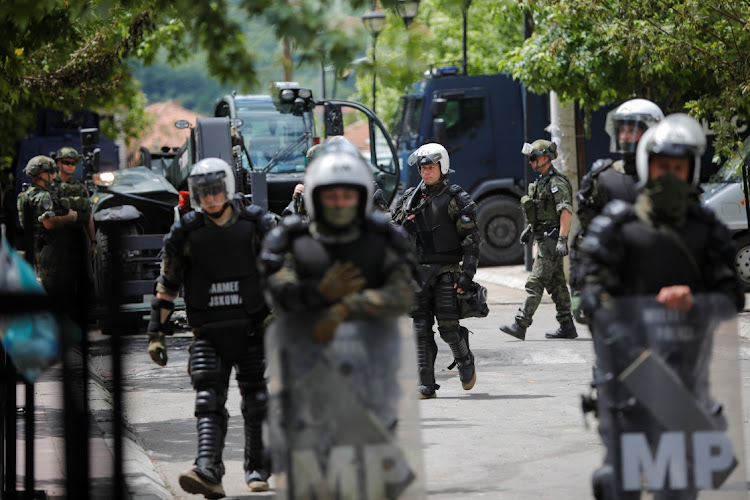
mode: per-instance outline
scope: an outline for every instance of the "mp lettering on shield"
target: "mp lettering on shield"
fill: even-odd
[[[228,281],[226,282],[220,282],[212,283],[209,290],[209,299],[208,308],[217,308],[240,305],[243,303],[242,297],[239,292],[239,281]]]
[[[695,488],[702,490],[718,489],[737,464],[731,442],[722,431],[700,431],[691,433],[679,432],[665,432],[660,435],[658,445],[652,454],[646,435],[642,433],[624,433],[621,437],[622,463],[622,483],[624,491],[633,491],[642,490],[645,482],[647,490],[656,491],[685,489],[689,487],[689,474],[693,474]],[[689,470],[691,463],[693,471]]]
[[[296,449],[291,452],[291,472],[294,479],[294,492],[292,496],[293,500],[336,499],[366,500],[397,499],[415,477],[398,447],[388,443],[353,446],[349,445],[333,447],[327,455],[319,457],[313,449]]]

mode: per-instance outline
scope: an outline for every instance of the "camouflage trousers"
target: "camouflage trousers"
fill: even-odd
[[[548,241],[537,239],[537,256],[534,262],[532,270],[525,285],[527,296],[523,305],[516,314],[516,321],[525,327],[529,327],[532,322],[532,318],[540,303],[545,289],[547,290],[556,306],[557,313],[556,318],[561,323],[572,319],[571,308],[571,299],[564,274],[563,257],[558,256]]]

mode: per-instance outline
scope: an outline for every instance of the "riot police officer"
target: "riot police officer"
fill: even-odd
[[[42,284],[49,294],[64,299],[69,296],[66,291],[70,281],[69,271],[70,267],[66,261],[67,250],[64,227],[75,223],[78,218],[78,213],[68,207],[61,201],[52,185],[55,162],[47,156],[36,156],[29,160],[23,172],[32,179],[31,186],[18,197],[17,204],[20,222],[25,232],[27,259],[33,264]]]
[[[192,168],[187,181],[194,210],[173,225],[164,242],[160,275],[157,281],[148,330],[150,339],[148,351],[154,362],[162,366],[167,362],[165,334],[169,333],[169,317],[180,289],[184,285],[187,318],[194,331],[194,338],[190,349],[189,372],[196,395],[195,415],[197,419],[198,455],[192,468],[180,475],[179,482],[184,491],[212,498],[223,498],[222,477],[224,473],[222,454],[228,421],[225,405],[230,373],[234,366],[242,401],[241,408],[244,421],[245,443],[244,461],[245,481],[251,491],[266,491],[270,470],[262,441],[262,424],[267,408],[267,396],[263,339],[265,321],[269,312],[262,295],[256,261],[264,237],[274,226],[274,219],[255,204],[244,207],[234,198],[235,182],[231,167],[220,158],[208,158],[197,162]]]
[[[618,199],[611,201],[591,223],[581,246],[587,276],[581,292],[581,303],[585,313],[593,318],[596,325],[610,323],[608,316],[602,323],[599,317],[612,309],[610,304],[618,298],[648,295],[667,308],[685,312],[692,311],[696,294],[717,293],[727,297],[738,311],[744,306],[744,295],[733,268],[734,251],[727,230],[710,210],[700,204],[697,190],[700,174],[700,160],[706,146],[705,135],[698,121],[684,114],[672,114],[645,132],[637,148],[636,163],[640,191],[633,205]],[[648,419],[640,407],[629,403],[630,397],[617,383],[619,372],[630,364],[646,347],[634,343],[631,337],[614,335],[608,329],[598,326],[593,331],[599,374],[597,380],[599,431],[607,450],[603,464],[592,477],[596,498],[617,498],[613,465],[620,455],[617,450],[619,440],[615,427],[627,429],[637,419]],[[693,384],[701,385],[702,373],[696,373]],[[678,349],[686,349],[689,344],[683,340]],[[677,353],[673,344],[670,352]],[[692,384],[684,381],[689,390]]]
[[[582,323],[586,322],[580,310],[580,289],[583,283],[585,273],[580,261],[579,246],[592,219],[601,212],[605,205],[611,200],[618,199],[631,203],[635,201],[637,193],[636,185],[637,179],[635,156],[637,144],[645,131],[659,122],[664,116],[660,108],[649,100],[638,98],[626,101],[608,114],[605,129],[610,137],[610,152],[621,154],[621,160],[601,159],[594,162],[590,171],[583,178],[577,195],[578,203],[577,214],[580,225],[571,239],[570,252],[570,283],[574,316]]]
[[[460,314],[457,295],[469,290],[479,262],[480,235],[476,223],[476,205],[468,194],[459,185],[449,185],[450,159],[447,151],[441,144],[429,143],[417,149],[408,159],[409,166],[418,168],[422,179],[417,187],[407,189],[391,213],[393,223],[403,226],[412,236],[417,250],[419,291],[416,297],[416,305],[411,314],[417,345],[419,384],[418,389],[421,399],[434,398],[439,385],[435,383],[434,370],[437,349],[432,328],[436,317],[441,338],[449,345],[459,370],[459,378],[465,391],[472,389],[476,380],[474,357],[468,345],[468,331],[459,324]]]
[[[525,286],[527,294],[524,304],[517,312],[514,323],[500,326],[500,330],[521,340],[525,340],[526,330],[531,325],[533,316],[541,301],[545,288],[549,291],[557,310],[556,317],[560,325],[556,331],[544,334],[547,339],[573,339],[577,337],[577,331],[572,320],[570,296],[565,279],[562,258],[568,254],[568,235],[572,213],[572,188],[569,180],[552,165],[552,160],[557,159],[557,144],[540,138],[531,144],[525,143],[521,153],[527,156],[532,169],[540,175],[539,179],[529,185],[527,196],[522,197],[521,201],[528,225],[521,235],[521,243],[528,243],[532,234],[537,244],[537,256]]]
[[[273,418],[269,420],[275,474],[290,475],[282,482],[290,489],[305,474],[295,471],[289,458],[295,450],[315,453],[315,463],[326,463],[332,445],[367,446],[373,439],[383,444],[391,441],[399,420],[399,370],[403,357],[396,319],[409,311],[415,301],[411,281],[414,258],[406,235],[381,214],[372,211],[373,177],[367,164],[359,154],[325,148],[310,165],[306,174],[304,197],[310,220],[295,215],[284,218],[265,240],[261,260],[268,301],[272,304],[275,317],[268,333],[266,348],[273,361],[269,370],[278,390],[270,395]],[[310,382],[320,386],[317,390],[309,387]]]

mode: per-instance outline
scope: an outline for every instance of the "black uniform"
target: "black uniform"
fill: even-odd
[[[579,302],[578,297],[585,278],[580,247],[587,229],[593,218],[600,214],[607,203],[613,200],[622,200],[632,204],[635,200],[637,195],[637,176],[634,155],[624,155],[623,160],[615,161],[608,159],[597,160],[593,165],[590,172],[585,175],[581,182],[581,186],[577,194],[578,204],[577,214],[580,224],[571,241],[570,256],[570,285],[574,303],[573,308],[576,319],[582,322],[586,322],[579,311]]]
[[[190,212],[174,225],[164,241],[162,271],[157,281],[157,290],[174,294],[184,284],[187,317],[195,335],[190,351],[189,370],[196,397],[195,413],[199,440],[195,471],[204,478],[219,483],[224,473],[222,454],[227,427],[228,413],[225,408],[230,373],[233,366],[242,398],[241,407],[245,429],[245,450],[244,465],[247,483],[254,479],[267,480],[270,469],[265,459],[262,437],[262,423],[266,413],[267,390],[264,375],[265,366],[263,337],[264,322],[269,312],[262,295],[256,261],[264,236],[275,224],[273,218],[254,204],[242,209],[236,200],[232,202],[233,215],[225,226],[217,226],[202,212]]]
[[[646,348],[650,348],[678,373],[687,389],[697,398],[705,398],[700,392],[707,387],[707,368],[695,366],[701,349],[706,349],[705,342],[671,341],[647,341],[634,334],[644,329],[637,326],[642,307],[608,305],[611,298],[625,300],[639,296],[655,297],[664,286],[687,285],[693,294],[716,293],[727,297],[737,310],[742,310],[745,298],[733,269],[733,251],[728,232],[709,210],[703,207],[696,199],[689,203],[684,220],[678,224],[655,220],[648,208],[648,196],[640,194],[634,205],[618,200],[608,203],[601,215],[592,220],[581,246],[586,281],[581,292],[582,305],[597,327],[591,331],[597,356],[595,379],[600,435],[607,449],[604,465],[594,473],[594,487],[597,498],[640,498],[639,491],[626,495],[616,494],[615,465],[620,458],[618,437],[621,433],[647,429],[660,429],[649,412],[619,383],[618,377]],[[700,338],[710,335],[710,328],[704,328]],[[711,315],[705,312],[693,314],[698,318]],[[608,316],[619,309],[619,316]]]
[[[411,234],[417,250],[419,291],[416,297],[416,305],[412,313],[417,344],[420,391],[424,397],[432,397],[439,386],[435,383],[434,364],[437,354],[437,345],[434,340],[433,324],[436,317],[441,338],[448,344],[459,367],[460,377],[464,388],[474,375],[474,357],[469,348],[467,330],[459,325],[460,313],[455,285],[466,291],[470,287],[478,265],[480,236],[476,223],[476,205],[468,194],[458,185],[448,186],[447,179],[434,186],[421,185],[407,190],[392,212],[392,222],[402,225]],[[414,214],[414,219],[409,221],[408,216]]]

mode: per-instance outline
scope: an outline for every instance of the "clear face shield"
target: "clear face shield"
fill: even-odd
[[[228,192],[225,180],[226,174],[224,171],[188,177],[188,187],[190,194],[192,206],[208,212],[213,212],[222,207],[229,201],[228,196]]]
[[[641,117],[629,116],[630,117],[618,118],[615,119],[616,143],[617,152],[631,154],[635,154],[639,142],[643,134],[647,130],[648,125]]]
[[[414,166],[416,165],[419,169],[421,166],[433,164],[441,165],[440,161],[442,158],[442,154],[438,152],[429,154],[417,154],[417,152],[413,152],[409,157],[407,161],[409,166]]]

